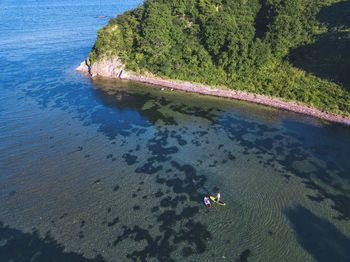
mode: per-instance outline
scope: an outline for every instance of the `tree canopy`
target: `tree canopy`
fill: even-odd
[[[110,20],[108,25],[98,31],[98,37],[89,56],[92,63],[106,56],[118,55],[130,70],[137,72],[150,72],[159,76],[227,87],[238,90],[244,90],[255,93],[299,101],[305,104],[336,113],[350,116],[350,74],[344,72],[350,68],[350,27],[348,19],[336,19],[340,12],[350,9],[349,1],[331,0],[146,0],[143,4]],[[335,37],[339,38],[344,47],[334,48]],[[333,61],[329,56],[324,45],[328,44],[334,55]],[[314,62],[320,60],[324,66],[320,71]]]

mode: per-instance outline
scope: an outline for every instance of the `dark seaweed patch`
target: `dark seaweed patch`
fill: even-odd
[[[137,160],[137,156],[126,153],[127,154],[123,154],[122,156],[128,165],[132,165],[136,163]]]
[[[174,229],[174,226],[182,217],[174,212],[176,211],[167,210],[158,216],[158,222],[161,224],[159,228],[163,235],[152,237],[149,231],[138,226],[130,228],[123,226],[123,233],[114,241],[113,245],[115,246],[122,241],[126,239],[129,239],[137,242],[142,241],[146,242],[146,246],[141,250],[134,251],[126,256],[134,261],[146,261],[150,258],[155,258],[161,261],[174,261],[171,257],[171,253],[179,247],[176,245],[182,242],[188,245],[187,249],[182,250],[183,256],[189,256],[193,254],[203,253],[206,249],[206,241],[211,238],[211,234],[203,224],[189,219],[177,233]],[[187,214],[187,217],[191,217],[198,209],[198,207],[190,207],[182,212],[181,214]],[[157,207],[152,208],[153,212],[159,211]],[[152,224],[147,227],[152,229]],[[173,238],[173,244],[171,241]]]
[[[193,166],[185,164],[186,165],[180,165],[175,161],[171,161],[171,165],[182,173],[173,178],[165,179],[158,176],[156,178],[156,182],[160,184],[165,184],[169,187],[172,188],[173,192],[178,194],[181,193],[185,193],[189,195],[192,200],[198,201],[198,196],[197,189],[201,187],[205,183],[206,179],[203,175],[199,176],[196,174],[196,170]],[[164,205],[166,200],[162,200]],[[179,177],[183,175],[185,177]]]
[[[155,193],[155,197],[159,198],[164,195],[164,193],[160,191],[159,191]]]
[[[153,239],[148,230],[140,228],[139,226],[135,226],[131,229],[124,226],[123,229],[124,230],[123,234],[116,239],[113,244],[115,247],[120,242],[126,239],[131,238],[136,242],[145,241],[147,243],[143,250],[139,251],[134,251],[126,256],[126,257],[135,261],[147,261],[151,257],[155,257],[160,261],[173,262],[174,260],[170,258],[170,253],[174,250],[170,246],[169,242],[168,237],[164,236],[164,238],[158,237]]]
[[[236,158],[231,152],[230,150],[228,153],[228,158],[232,161],[236,159]]]
[[[160,209],[159,208],[157,205],[155,208],[154,206],[151,210],[152,214],[154,212],[156,212]]]
[[[325,198],[319,195],[315,196],[307,195],[307,197],[313,201],[320,202],[322,202],[324,199]]]
[[[152,155],[163,156],[170,155],[168,154],[173,154],[178,152],[178,148],[174,146],[166,147],[165,147],[168,143],[167,144],[167,140],[169,136],[169,131],[165,130],[166,131],[158,131],[155,138],[151,139],[149,142],[148,148],[152,153]]]
[[[176,193],[181,193],[185,192],[185,190],[183,186],[182,180],[178,178],[174,178],[176,179],[168,179],[166,183],[166,184],[168,187],[172,187],[173,191]]]
[[[291,176],[292,175],[282,175],[288,180],[289,180]]]
[[[182,146],[186,145],[187,143],[187,141],[182,138],[181,135],[175,133],[177,132],[173,131],[171,133],[171,137],[176,139],[179,145]]]
[[[140,210],[141,207],[139,205],[135,205],[134,207],[133,205],[133,210],[135,211]]]
[[[160,176],[156,176],[156,183],[161,184],[163,184],[167,181],[163,178],[158,177]]]
[[[208,166],[210,167],[216,167],[218,163],[217,159],[216,161],[215,159],[213,163]]]
[[[189,218],[193,216],[198,213],[199,209],[199,207],[195,206],[197,207],[187,207],[183,209],[180,216],[185,218]]]
[[[154,164],[154,161],[150,161],[152,162],[148,162],[141,167],[137,168],[135,171],[136,173],[153,174],[163,169],[163,166],[160,165],[156,166],[152,165]]]
[[[158,222],[162,222],[161,227],[160,225],[160,230],[164,231],[168,228],[169,228],[173,227],[176,223],[179,218],[180,220],[180,218],[177,214],[176,216],[176,212],[171,210],[166,210],[168,211],[165,211],[161,214],[158,216],[157,220]]]
[[[163,198],[160,202],[160,206],[164,207],[168,207],[175,208],[179,205],[177,204],[183,203],[186,199],[186,197],[184,196],[177,196],[174,198],[172,198],[168,196],[169,197]]]
[[[190,247],[186,247],[182,249],[182,253],[183,257],[187,257],[190,256],[196,252]]]
[[[272,149],[273,147],[273,139],[271,138],[266,138],[264,139],[257,139],[255,140],[255,144],[259,147],[264,149],[268,151]]]
[[[59,217],[61,218],[59,219],[62,219],[66,217],[67,216],[69,215],[66,213],[65,213]]]
[[[156,105],[153,106],[145,110],[141,110],[141,112],[143,115],[147,115],[147,118],[153,123],[155,123],[160,120],[166,125],[177,125],[177,123],[174,118],[170,116],[166,116],[157,109],[160,109],[160,106]]]
[[[119,217],[115,217],[117,218],[114,218],[112,222],[110,222],[107,224],[109,228],[110,227],[111,227],[115,225],[119,222]]]
[[[216,118],[219,111],[218,109],[210,108],[212,109],[205,110],[197,106],[188,106],[183,104],[181,105],[171,105],[170,107],[173,111],[181,113],[185,115],[194,116],[205,119],[212,123],[215,123]]]
[[[0,246],[0,261],[29,261],[31,258],[31,261],[56,261],[79,262],[103,262],[105,261],[101,255],[97,255],[94,259],[88,259],[77,253],[71,252],[67,252],[62,244],[60,244],[51,236],[49,232],[46,233],[45,237],[40,237],[38,231],[34,229],[32,233],[25,233],[19,230],[10,228],[4,225],[0,221],[0,234],[2,241],[7,244]],[[80,230],[78,237],[83,238],[84,236]]]
[[[192,246],[192,250],[193,249],[195,253],[203,253],[206,249],[206,241],[211,238],[211,235],[204,225],[199,222],[194,222],[193,220],[189,220],[180,230],[178,234],[175,236],[174,243],[185,242]]]
[[[198,140],[192,139],[191,142],[192,144],[198,147],[202,145],[201,144]]]

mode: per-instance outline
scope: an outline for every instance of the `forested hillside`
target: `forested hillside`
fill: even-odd
[[[126,65],[128,70],[142,73],[149,72],[168,78],[186,80],[251,92],[298,101],[325,110],[350,116],[350,1],[324,0],[146,0],[142,5],[115,18],[110,19],[108,25],[99,30],[97,39],[89,57],[92,63],[106,56],[118,55]]]

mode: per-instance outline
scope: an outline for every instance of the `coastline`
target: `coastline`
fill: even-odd
[[[268,96],[255,94],[244,91],[218,89],[218,88],[202,84],[183,81],[171,80],[142,76],[144,75],[133,75],[124,71],[124,66],[118,65],[116,73],[115,70],[115,66],[111,71],[111,65],[107,63],[108,67],[107,73],[104,67],[103,70],[92,70],[95,64],[91,67],[88,60],[84,60],[76,70],[89,74],[92,78],[98,76],[128,80],[151,84],[182,91],[227,98],[251,102],[263,105],[295,112],[307,115],[332,122],[350,126],[350,118],[345,116],[339,115],[321,110],[292,101],[283,101],[282,99],[269,97]],[[97,71],[97,73],[92,73],[92,71]]]
[[[239,100],[251,102],[268,106],[291,111],[319,118],[325,120],[345,125],[350,126],[350,118],[343,116],[327,112],[308,106],[300,104],[296,102],[287,102],[280,100],[282,99],[267,97],[269,96],[259,95],[243,91],[229,90],[224,90],[201,84],[197,84],[188,82],[182,82],[174,80],[168,80],[153,78],[142,76],[129,75],[121,78],[123,79],[146,83],[188,92],[197,93],[205,95],[209,95],[213,96],[229,98]]]

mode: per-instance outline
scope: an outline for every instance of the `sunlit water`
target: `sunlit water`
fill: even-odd
[[[102,79],[93,80],[73,70],[88,54],[95,40],[97,30],[107,23],[109,18],[99,20],[98,15],[113,16],[136,6],[141,1],[42,1],[0,1],[0,182],[0,261],[350,261],[350,129],[297,114],[247,103],[208,97],[168,90],[162,91],[158,87],[130,82]],[[220,191],[226,206],[214,205],[208,210],[202,203],[203,197]]]

